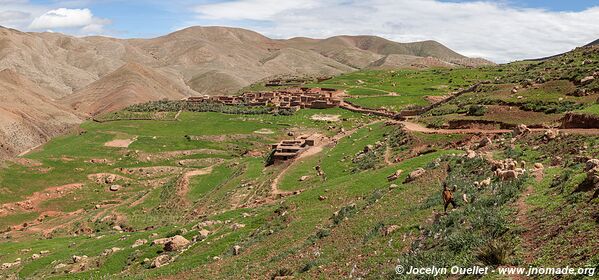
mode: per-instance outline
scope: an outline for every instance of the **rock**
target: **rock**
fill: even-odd
[[[86,260],[87,260],[88,257],[85,255],[81,256],[73,255],[72,258],[73,263],[78,264],[76,263],[80,263]]]
[[[109,190],[114,192],[120,190],[121,186],[119,185],[111,185],[109,189]]]
[[[469,159],[473,159],[477,156],[476,152],[472,151],[473,150],[468,150],[467,153],[467,158]]]
[[[551,140],[556,139],[559,133],[559,131],[552,129],[550,129],[546,131],[545,130],[544,137],[547,140]]]
[[[40,255],[43,255],[48,254],[51,252],[48,250],[42,250],[41,252],[40,250]]]
[[[21,263],[21,262],[18,258],[15,262],[9,263],[3,263],[0,267],[0,269],[4,270],[5,269],[9,269],[20,265]]]
[[[171,259],[169,255],[161,255],[157,257],[156,257],[152,263],[151,266],[153,268],[158,268],[163,266],[167,264],[170,260]]]
[[[585,85],[589,84],[595,80],[595,77],[593,76],[588,76],[586,77],[582,79],[581,79],[580,83],[581,85]]]
[[[467,197],[467,194],[465,193],[463,194],[462,195],[462,199],[465,203],[469,203],[469,201]]]
[[[112,229],[116,231],[122,231],[122,229],[119,225],[115,225]]]
[[[241,246],[237,245],[236,245],[232,248],[233,254],[234,255],[239,255],[241,251]]]
[[[372,145],[368,145],[364,147],[363,152],[366,153],[367,153],[374,150],[374,146]]]
[[[388,181],[393,181],[399,178],[403,172],[404,171],[400,169],[398,170],[397,170],[392,174],[387,177]]]
[[[515,86],[511,91],[512,94],[514,94],[518,93],[518,90]]]
[[[526,125],[522,124],[519,125],[515,127],[517,128],[514,128],[514,134],[515,136],[522,135],[526,134],[531,132],[531,131]]]
[[[170,241],[172,239],[170,238],[160,238],[152,241],[152,245],[163,245]]]
[[[311,177],[309,176],[303,176],[301,177],[300,177],[299,181],[305,181],[309,179]]]
[[[387,236],[400,229],[400,226],[396,225],[391,225],[385,228],[384,227],[383,235],[386,236]]]
[[[585,172],[588,172],[594,169],[599,167],[599,159],[589,159],[585,164]]]
[[[480,148],[492,145],[492,141],[489,137],[485,137],[479,142],[479,146]]]
[[[486,187],[490,186],[491,182],[491,178],[487,178],[487,179],[481,181],[479,185],[482,189],[482,187]]]
[[[40,256],[42,255],[37,254],[33,254],[31,257],[32,260],[36,260],[42,257]]]
[[[106,249],[104,250],[102,255],[105,256],[115,253],[123,249],[116,247],[112,247],[114,248]]]
[[[182,236],[178,235],[177,235],[173,237],[172,237],[164,246],[165,251],[178,251],[184,248],[190,244],[191,242]]]
[[[57,264],[54,268],[57,271],[61,270],[67,267],[67,265],[62,263]]]
[[[321,201],[325,201],[323,200],[329,199],[325,196],[321,196],[323,195],[319,196],[318,199]]]
[[[244,224],[235,223],[231,225],[231,229],[233,230],[237,230],[245,227],[245,224]]]
[[[396,184],[391,184],[389,187],[390,191],[391,190],[398,188],[398,185]]]
[[[426,170],[422,168],[418,168],[410,173],[407,179],[407,182],[410,182],[415,180],[420,177],[426,173]]]
[[[199,231],[200,236],[204,238],[208,237],[211,232],[209,230],[203,229]]]
[[[141,246],[147,243],[148,241],[145,239],[137,239],[131,247],[134,248]]]

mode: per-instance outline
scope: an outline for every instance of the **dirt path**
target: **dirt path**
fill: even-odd
[[[384,158],[384,162],[388,165],[393,165],[394,163],[395,162],[391,161],[392,152],[391,148],[387,145],[386,150],[385,148]]]
[[[434,129],[428,128],[420,124],[406,121],[398,121],[397,123],[403,124],[406,130],[410,131],[426,133],[431,134],[475,134],[479,133],[486,134],[497,134],[510,133],[514,130],[504,129],[496,129],[492,130],[488,129]],[[561,133],[579,134],[588,135],[599,135],[599,129],[555,129]],[[535,129],[531,129],[531,131],[536,132],[543,132],[547,130],[542,128],[537,128]]]
[[[271,184],[271,193],[273,197],[282,196],[287,196],[293,192],[289,192],[283,191],[279,189],[279,184],[281,180],[285,175],[289,169],[295,166],[305,158],[318,154],[327,146],[332,144],[334,147],[338,141],[342,139],[351,135],[364,126],[369,126],[381,122],[380,119],[379,121],[375,121],[365,125],[357,127],[345,132],[341,132],[330,138],[323,136],[321,140],[318,144],[299,154],[295,159],[279,172],[279,174],[274,179]]]
[[[132,138],[134,139],[118,139],[107,142],[103,145],[106,147],[124,148],[128,148],[130,144],[131,144],[137,140],[137,138]]]
[[[186,172],[185,172],[179,180],[177,184],[177,195],[181,197],[183,200],[187,202],[187,195],[189,191],[189,186],[191,178],[195,176],[206,175],[212,173],[213,169],[213,166],[212,166],[201,169],[198,169]]]
[[[525,260],[529,265],[534,261],[534,256],[533,252],[534,250],[535,244],[531,230],[533,226],[531,222],[528,218],[528,205],[526,202],[527,197],[535,191],[531,183],[527,188],[520,196],[516,203],[517,213],[516,217],[517,223],[521,226],[527,230],[522,235],[522,245],[524,253]]]

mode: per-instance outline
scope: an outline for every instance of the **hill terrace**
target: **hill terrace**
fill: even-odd
[[[345,94],[342,90],[326,88],[309,88],[304,87],[300,88],[293,88],[282,90],[254,92],[247,92],[237,96],[208,96],[188,97],[187,102],[215,102],[227,105],[265,106],[274,106],[283,109],[298,109],[309,108],[320,109],[337,107],[342,103],[342,98]]]

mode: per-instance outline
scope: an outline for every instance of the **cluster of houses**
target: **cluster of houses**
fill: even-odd
[[[311,108],[320,109],[338,107],[341,103],[344,92],[340,90],[327,88],[315,88],[300,87],[273,91],[247,92],[237,96],[194,96],[187,99],[188,102],[215,102],[227,105],[265,106],[274,106],[283,109],[296,109]]]
[[[302,135],[293,140],[284,140],[276,144],[272,144],[273,154],[273,159],[276,161],[283,161],[294,158],[302,152],[317,144],[318,138],[314,135]]]

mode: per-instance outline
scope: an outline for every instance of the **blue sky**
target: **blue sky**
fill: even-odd
[[[342,34],[356,35],[361,34],[375,35],[402,42],[433,39],[440,42],[466,55],[483,57],[500,62],[532,57],[550,55],[567,50],[599,38],[599,0],[542,1],[538,0],[515,1],[511,0],[489,1],[443,0],[204,0],[139,1],[131,0],[0,0],[0,25],[27,31],[44,31],[61,32],[77,36],[102,35],[124,38],[146,38],[160,36],[192,25],[217,25],[241,27],[253,30],[274,38],[286,38],[298,36],[322,38]]]

